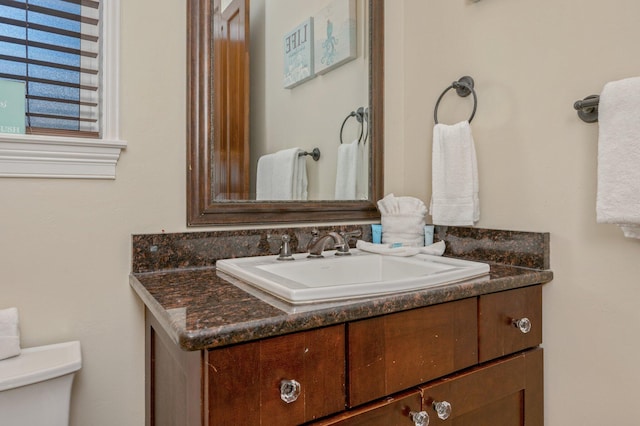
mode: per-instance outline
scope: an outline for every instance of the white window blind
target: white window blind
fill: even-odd
[[[101,133],[100,88],[101,76],[100,33],[100,2],[96,0],[0,0],[0,78],[26,82],[26,132],[30,134],[47,135],[61,135],[98,138]]]

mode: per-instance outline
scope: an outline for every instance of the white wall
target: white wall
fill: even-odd
[[[433,124],[433,108],[440,93],[453,81],[466,74],[475,78],[478,97],[478,111],[472,125],[479,162],[481,213],[480,227],[551,232],[551,264],[556,278],[544,288],[545,416],[547,426],[594,425],[603,422],[613,425],[636,425],[635,403],[640,376],[639,350],[640,292],[640,241],[627,240],[614,225],[596,225],[595,217],[597,125],[581,122],[572,106],[574,101],[599,92],[607,81],[640,75],[640,58],[638,54],[640,3],[635,0],[562,0],[485,0],[475,3],[468,0],[386,1],[387,24],[386,127],[386,191],[416,196],[428,202],[430,194],[431,135]],[[468,117],[472,101],[451,94],[446,97],[438,121],[452,123]],[[392,144],[401,148],[390,153]]]
[[[636,361],[638,350],[640,243],[623,239],[616,227],[595,224],[595,181],[597,125],[582,123],[572,109],[573,101],[600,91],[604,82],[638,73],[640,62],[636,46],[640,31],[633,20],[640,15],[640,5],[634,0],[553,1],[483,0],[474,4],[461,0],[396,0],[386,2],[386,192],[418,196],[427,202],[430,191],[430,141],[432,108],[438,95],[452,81],[467,73],[476,78],[480,109],[472,124],[480,163],[482,227],[551,232],[554,281],[544,288],[545,318],[546,418],[548,426],[594,425],[604,418],[611,425],[633,425],[636,386],[640,381],[640,368]],[[122,136],[130,143],[119,162],[116,181],[0,179],[1,214],[0,231],[0,307],[19,306],[24,347],[75,339],[81,340],[85,365],[75,381],[72,405],[72,426],[138,426],[144,423],[144,365],[143,308],[128,284],[131,233],[182,232],[185,228],[185,57],[185,1],[122,1]],[[443,111],[442,121],[456,113]]]

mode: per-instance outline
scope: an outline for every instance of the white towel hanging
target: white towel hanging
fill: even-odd
[[[305,152],[299,148],[291,148],[262,156],[258,160],[256,184],[256,200],[306,200],[308,195],[307,191],[308,181],[306,169],[306,157],[298,155]]]
[[[619,225],[627,238],[640,238],[640,77],[636,77],[608,83],[604,87],[600,96],[599,109],[598,178],[596,212],[598,223],[610,223]]]
[[[356,190],[357,188],[359,153],[358,139],[353,141],[352,143],[342,144],[338,147],[335,192],[335,200],[352,200],[356,199],[357,194]]]
[[[436,124],[433,131],[432,182],[432,196],[430,206],[430,212],[434,224],[438,225],[461,226],[473,226],[479,219],[480,212],[478,192],[479,188],[476,152],[468,120],[452,125]]]

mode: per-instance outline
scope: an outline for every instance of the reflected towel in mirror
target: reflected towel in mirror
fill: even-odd
[[[258,161],[256,184],[256,200],[306,200],[308,196],[307,188],[308,182],[306,167],[306,157],[298,154],[306,152],[299,148],[292,148],[261,156]]]
[[[342,144],[338,147],[337,158],[336,183],[335,190],[335,200],[353,200],[357,198],[357,185],[359,162],[359,148],[358,139],[348,144]]]
[[[0,310],[0,360],[3,359],[19,355],[21,352],[19,330],[19,320],[17,308],[14,307]]]

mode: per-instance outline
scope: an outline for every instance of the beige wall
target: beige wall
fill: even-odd
[[[557,1],[483,0],[474,4],[465,0],[387,1],[386,191],[428,199],[430,191],[430,141],[432,108],[441,90],[464,73],[476,78],[480,106],[473,127],[480,163],[482,227],[551,232],[554,281],[545,287],[546,424],[551,426],[592,425],[606,418],[609,425],[633,425],[636,386],[640,381],[640,368],[637,363],[640,286],[640,242],[625,240],[614,226],[595,225],[595,168],[598,125],[582,123],[571,108],[574,100],[599,91],[606,81],[638,74],[640,56],[634,54],[640,33],[634,21],[640,14],[640,5],[634,0]],[[72,425],[137,426],[144,423],[144,356],[142,306],[129,286],[130,234],[185,231],[185,1],[122,1],[122,135],[130,144],[119,162],[116,181],[1,179],[0,307],[19,306],[24,347],[79,338],[82,343],[84,366],[73,387]],[[456,119],[453,98],[440,120]]]
[[[428,200],[430,193],[431,134],[433,123],[433,107],[438,96],[453,81],[466,74],[475,78],[479,103],[472,125],[479,162],[481,213],[480,227],[551,232],[551,264],[556,278],[544,289],[545,400],[547,426],[593,425],[597,424],[626,425],[637,424],[636,397],[640,381],[639,342],[640,299],[640,241],[626,240],[615,226],[595,224],[597,125],[581,122],[572,107],[574,101],[601,91],[605,82],[640,74],[640,57],[638,53],[640,4],[637,0],[539,0],[482,0],[476,3],[467,0],[387,1],[387,60],[386,189]],[[470,102],[451,94],[438,117],[440,122],[451,123],[468,117]],[[400,147],[389,162],[391,146]]]

